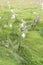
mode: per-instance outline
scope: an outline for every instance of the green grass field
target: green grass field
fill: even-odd
[[[41,5],[34,5],[36,6],[28,4],[25,2],[26,3],[22,5],[22,3],[21,5],[19,1],[18,5],[17,2],[16,2],[14,7],[14,4],[12,5],[10,9],[9,8],[6,4],[3,4],[1,8],[0,6],[0,65],[43,65],[43,9],[41,9]],[[23,22],[24,26],[23,28],[20,28],[23,21],[24,23]],[[24,38],[23,36],[22,33],[23,34],[25,34]],[[17,5],[16,7],[16,3]],[[26,25],[26,29],[25,27]]]

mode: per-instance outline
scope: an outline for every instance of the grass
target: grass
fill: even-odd
[[[0,9],[0,17],[1,15],[0,24],[0,65],[43,65],[43,13],[42,15],[43,11],[43,10],[41,10],[40,6],[33,6],[35,7],[31,6],[27,7],[28,5],[27,3],[27,6],[19,9],[18,7],[16,8],[17,7],[12,7],[15,13],[18,14],[16,18],[15,19],[11,19],[12,14],[8,8],[2,9]],[[26,23],[26,26],[29,28],[28,26],[31,24],[34,24],[34,20],[36,16],[37,15],[39,15],[40,18],[39,19],[37,25],[30,30],[29,29],[26,33],[25,31],[26,35],[26,36],[23,40],[22,36],[21,36],[24,31],[20,30],[22,31],[19,31],[19,26],[21,22],[21,19],[24,19]],[[13,26],[12,27],[11,29],[9,26],[11,22]],[[37,14],[32,14],[34,13],[32,12],[37,12]],[[8,25],[7,26],[5,29],[4,25]],[[7,43],[9,45],[10,46],[6,47]]]

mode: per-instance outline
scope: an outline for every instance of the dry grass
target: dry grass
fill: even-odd
[[[30,3],[30,4],[38,4],[43,2],[43,0],[0,0],[0,5],[3,4],[7,3],[7,1],[10,1],[10,3],[12,3],[17,5],[19,3],[19,4],[22,4],[23,3],[23,4],[29,4]],[[23,2],[24,2],[24,3]]]

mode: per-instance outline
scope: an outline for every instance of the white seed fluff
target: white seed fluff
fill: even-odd
[[[5,24],[4,27],[5,28],[8,26]]]
[[[43,2],[41,5],[43,6]]]
[[[22,37],[25,38],[26,36],[25,32],[24,34],[23,32]]]
[[[37,12],[33,12],[33,14],[37,14]]]
[[[21,23],[20,26],[20,28],[23,28],[24,27],[24,23]]]
[[[41,5],[41,9],[43,10],[43,2]]]
[[[14,10],[13,9],[10,10],[12,14],[13,12],[14,14]]]
[[[25,28],[25,21],[22,19],[21,21],[20,28]]]
[[[14,13],[11,18],[11,19],[15,19],[16,15]]]
[[[12,24],[8,25],[12,28]]]

